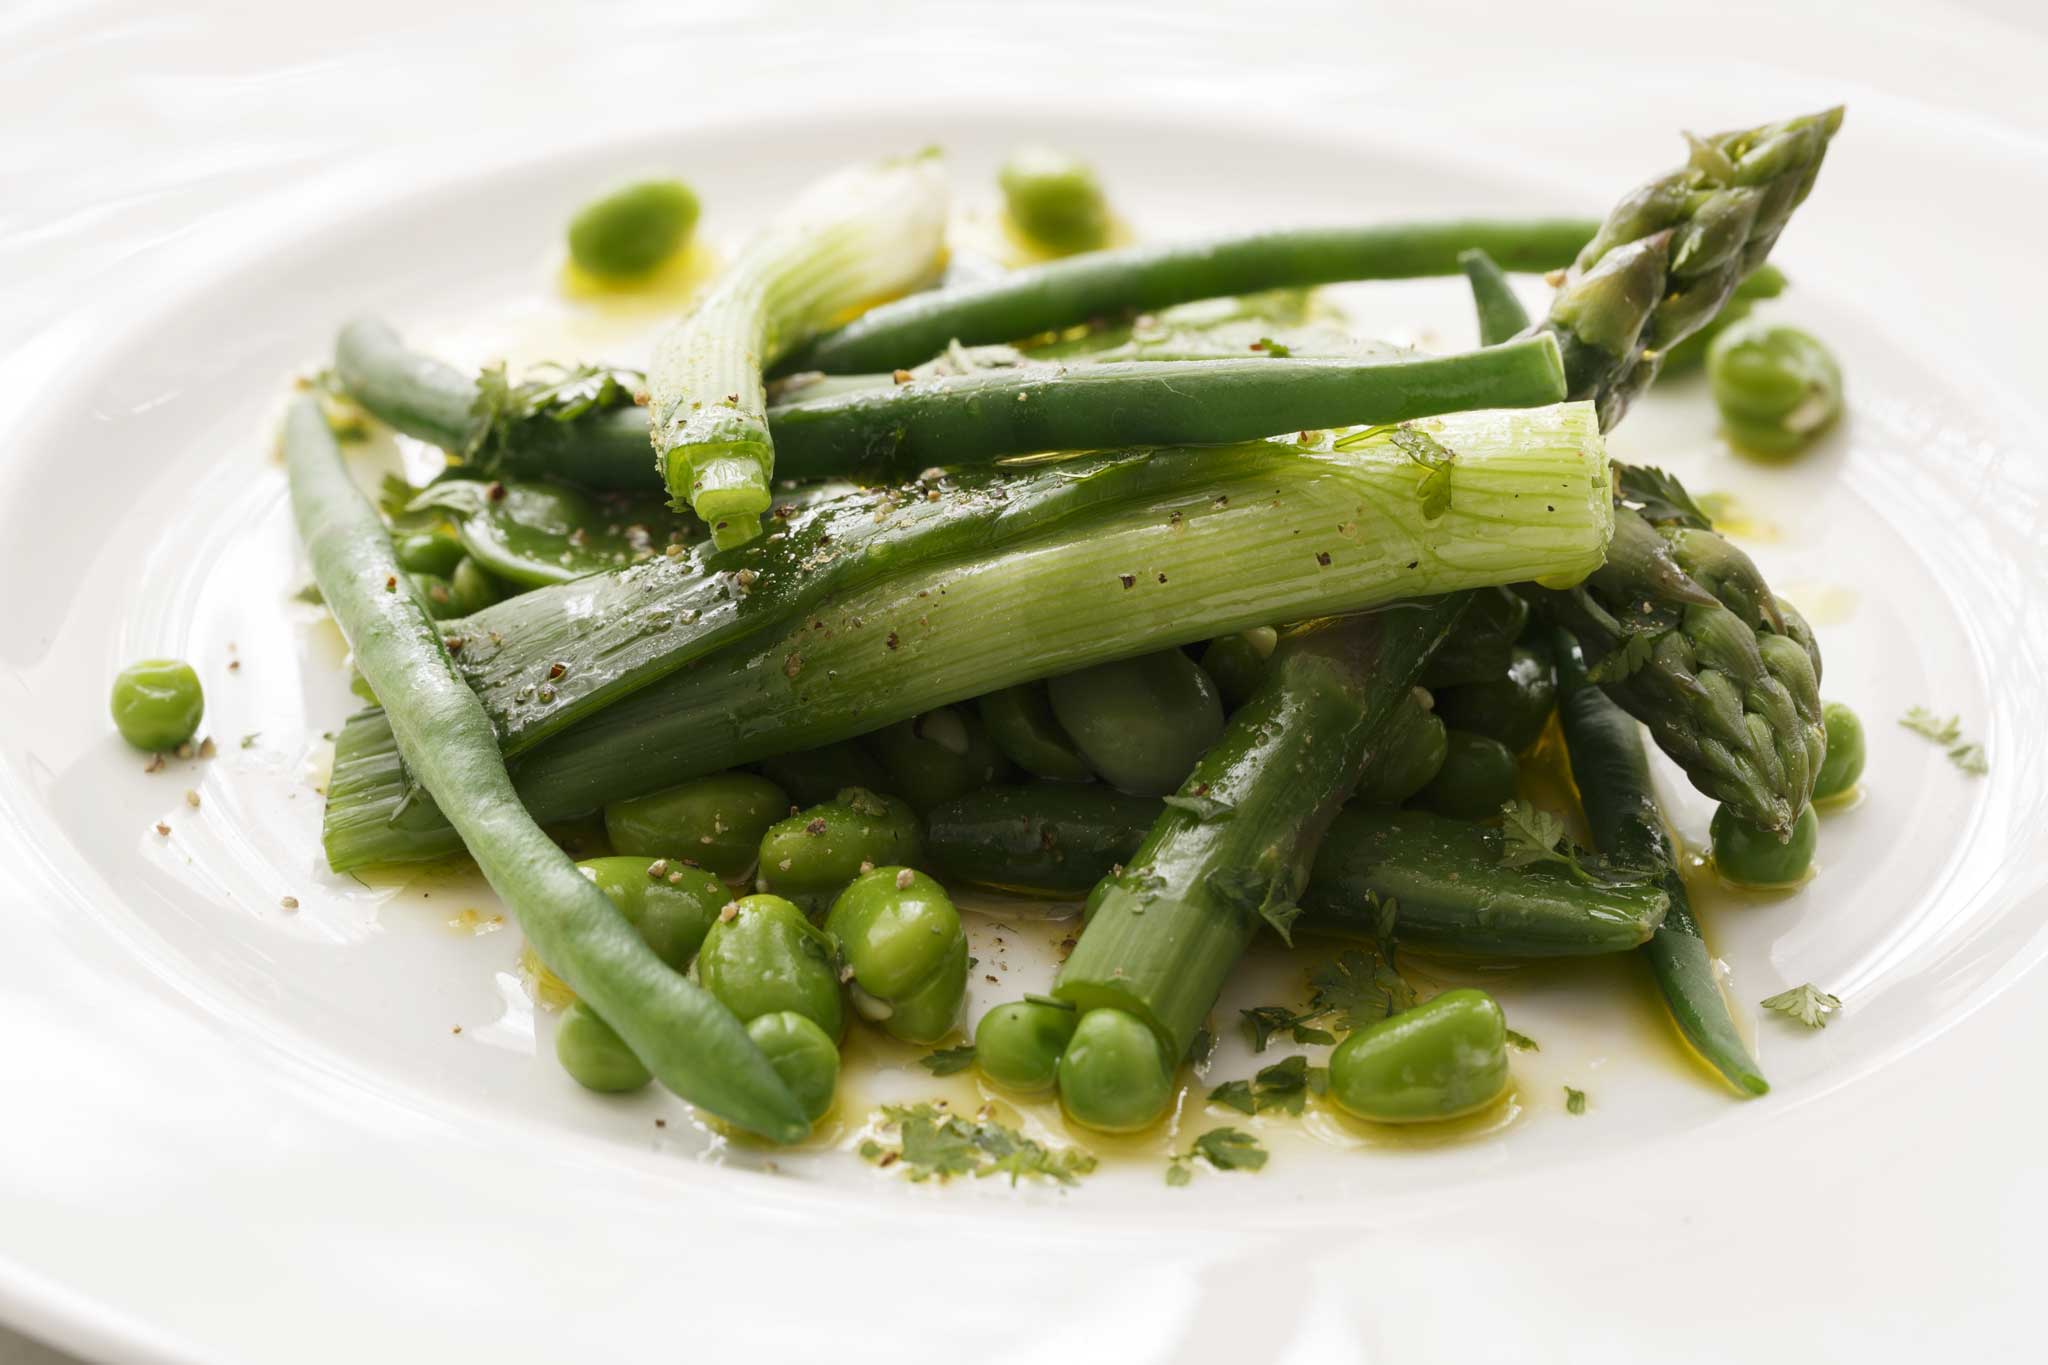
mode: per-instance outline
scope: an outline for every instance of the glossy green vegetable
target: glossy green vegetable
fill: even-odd
[[[720,912],[699,950],[695,967],[700,983],[745,1022],[776,1011],[791,1010],[810,1018],[832,1039],[840,1038],[845,1026],[834,944],[793,903],[777,895],[752,895],[732,903],[729,917]]]
[[[619,1035],[585,1003],[579,1000],[568,1006],[557,1026],[555,1037],[557,1059],[567,1073],[586,1089],[606,1093],[625,1093],[639,1090],[651,1081],[651,1073]]]
[[[790,799],[775,783],[752,773],[729,771],[690,781],[662,792],[605,806],[604,819],[608,840],[617,852],[688,861],[729,880],[744,874],[754,866],[763,834],[790,811]]]
[[[1821,800],[1841,795],[1854,789],[1866,764],[1866,739],[1860,719],[1845,703],[1827,702],[1823,708],[1823,719],[1826,735],[1826,755],[1814,782],[1813,799]]]
[[[1670,899],[1670,908],[1643,951],[1672,1018],[1687,1041],[1741,1094],[1761,1095],[1770,1089],[1735,1025],[1720,986],[1714,958],[1706,947],[1677,864],[1677,855],[1653,792],[1640,725],[1590,681],[1579,647],[1561,630],[1553,635],[1560,682],[1559,714],[1576,784],[1595,846],[1606,854],[1651,872]]]
[[[1035,999],[998,1004],[982,1016],[975,1031],[975,1060],[983,1075],[998,1085],[1025,1094],[1041,1093],[1054,1087],[1063,1055],[1081,1018],[1075,1009]]]
[[[610,856],[579,861],[576,866],[609,898],[664,963],[679,972],[687,968],[721,910],[732,898],[723,883],[710,872],[661,859],[633,856]]]
[[[646,561],[674,545],[686,545],[702,539],[702,526],[694,518],[669,512],[658,496],[649,494],[585,493],[563,485],[521,480],[481,480],[446,478],[424,488],[409,505],[413,509],[433,508],[457,523],[460,546],[478,566],[511,583],[531,587],[562,583]]]
[[[1806,448],[1838,419],[1843,409],[1843,382],[1839,365],[1826,347],[1809,333],[1789,326],[1752,320],[1724,331],[1714,342],[1707,357],[1707,372],[1725,432],[1734,443],[1760,455],[1789,456]]]
[[[911,296],[875,310],[783,359],[777,372],[874,373],[920,364],[955,341],[969,345],[1013,341],[1099,318],[1155,310],[1194,300],[1342,281],[1456,274],[1461,251],[1480,247],[1508,269],[1542,271],[1566,264],[1596,227],[1585,220],[1449,221],[1264,231],[1234,237],[1102,251],[1005,274],[985,282]]]
[[[1377,934],[1377,902],[1397,905],[1396,933],[1402,945],[1457,958],[1504,959],[1593,955],[1631,950],[1647,942],[1668,911],[1670,896],[1650,878],[1601,878],[1585,884],[1554,863],[1506,866],[1501,829],[1425,812],[1353,805],[1336,818],[1317,852],[1301,903],[1306,914],[1302,927],[1368,938]]]
[[[1417,688],[1398,708],[1353,797],[1362,804],[1398,805],[1422,790],[1441,771],[1449,748],[1444,721],[1434,712],[1432,694]]]
[[[1506,673],[1491,681],[1446,688],[1434,693],[1436,713],[1449,728],[1485,735],[1519,754],[1538,739],[1555,707],[1556,687],[1552,662],[1547,651],[1518,646],[1512,652]]]
[[[1745,823],[1725,805],[1717,809],[1709,827],[1716,869],[1727,879],[1745,886],[1768,887],[1795,885],[1807,877],[1818,842],[1818,818],[1810,806],[1803,810],[1786,836]]]
[[[472,558],[465,555],[453,571],[449,580],[462,616],[472,616],[495,604],[505,596],[503,586]]]
[[[349,641],[359,668],[390,706],[383,713],[404,771],[447,804],[443,813],[544,962],[618,1033],[656,1079],[708,1112],[776,1141],[798,1141],[809,1129],[793,1096],[729,1010],[660,960],[633,926],[540,830],[513,790],[486,713],[454,668],[440,632],[404,582],[377,512],[356,488],[317,401],[302,396],[290,405],[284,443],[294,515],[325,602]]]
[[[763,1052],[814,1124],[832,1107],[840,1066],[840,1054],[835,1041],[808,1016],[789,1009],[759,1015],[747,1023],[747,1034]]]
[[[784,790],[798,807],[825,803],[850,786],[879,791],[887,786],[887,775],[866,747],[855,741],[845,741],[768,757],[759,764],[762,774]]]
[[[963,707],[939,707],[876,732],[865,741],[887,772],[886,789],[908,801],[918,811],[986,785],[1003,775],[1007,764],[975,712]]]
[[[761,839],[758,860],[758,885],[779,895],[812,898],[833,896],[868,869],[885,865],[916,865],[924,860],[921,824],[914,810],[901,800],[861,788],[848,788],[830,802],[808,808],[773,824]]]
[[[1474,593],[1472,605],[1460,620],[1456,629],[1425,665],[1421,683],[1432,690],[1457,685],[1490,682],[1504,675],[1511,663],[1513,650],[1528,626],[1530,606],[1519,594],[1507,588],[1487,588]]]
[[[143,750],[169,750],[189,741],[195,734],[204,712],[203,691],[195,670],[180,660],[150,659],[133,664],[118,673],[111,690],[110,710],[118,732],[132,745]]]
[[[1174,1068],[1154,1031],[1137,1017],[1117,1008],[1095,1008],[1081,1014],[1057,1064],[1057,1082],[1063,1108],[1072,1120],[1086,1127],[1113,1133],[1139,1131],[1154,1124],[1172,1101]]]
[[[415,571],[408,574],[416,594],[430,617],[439,620],[455,618],[465,614],[465,606],[459,599],[450,579],[439,574]]]
[[[649,273],[684,247],[698,219],[700,208],[696,194],[683,182],[674,179],[644,181],[621,188],[587,205],[572,219],[567,233],[570,255],[578,266],[598,276],[625,279]]]
[[[1757,301],[1779,296],[1787,286],[1788,280],[1775,265],[1766,262],[1742,280],[1713,319],[1664,355],[1661,374],[1675,376],[1703,368],[1712,342],[1724,331],[1749,317]]]
[[[1465,820],[1482,820],[1497,814],[1503,804],[1514,799],[1518,787],[1519,769],[1515,753],[1497,740],[1465,731],[1447,729],[1445,756],[1436,774],[1411,799],[1423,809]]]
[[[461,542],[453,536],[434,531],[409,533],[395,538],[394,549],[398,561],[408,572],[433,574],[445,577],[452,573],[464,554]]]
[[[964,999],[968,951],[958,912],[938,882],[905,866],[878,866],[854,880],[834,901],[824,926],[839,942],[844,960],[851,969],[855,1012],[900,1038],[915,1043],[934,1043],[951,1031]]]
[[[978,712],[992,742],[1011,762],[1033,776],[1069,782],[1091,781],[1095,773],[1054,716],[1044,682],[1032,681],[990,693],[979,699]]]
[[[1378,1122],[1421,1122],[1452,1118],[1485,1108],[1505,1092],[1509,1072],[1504,1014],[1486,992],[1468,988],[1444,992],[1419,1005],[1349,1034],[1330,1056],[1328,1096],[1345,1111]]]
[[[1040,782],[1021,786],[985,788],[934,807],[927,816],[926,840],[931,867],[950,880],[1015,892],[1079,896],[1134,853],[1165,807],[1157,798],[1132,796],[1099,784]]]
[[[1018,150],[1001,166],[998,175],[1010,221],[1026,236],[1061,254],[1096,250],[1105,244],[1110,230],[1110,217],[1106,199],[1093,168],[1070,154],[1046,146],[1030,146]]]
[[[1200,656],[1200,666],[1214,681],[1227,707],[1234,709],[1244,703],[1257,689],[1278,640],[1278,633],[1272,627],[1261,627],[1219,637],[1209,642]]]
[[[1052,677],[1046,684],[1053,713],[1091,767],[1106,781],[1123,791],[1144,795],[1162,795],[1175,791],[1202,755],[1224,731],[1222,697],[1208,675],[1180,650],[1165,650]]]
[[[1530,319],[1503,271],[1483,250],[1468,250],[1460,254],[1458,259],[1472,290],[1482,346],[1491,346],[1508,340],[1528,326]]]

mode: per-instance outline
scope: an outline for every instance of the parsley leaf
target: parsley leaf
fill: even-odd
[[[1776,1011],[1796,1020],[1811,1030],[1825,1027],[1828,1017],[1841,1009],[1841,1000],[1834,995],[1820,990],[1811,983],[1806,983],[1760,1001],[1763,1007]]]
[[[1195,1140],[1190,1155],[1198,1155],[1219,1171],[1240,1170],[1257,1171],[1266,1164],[1269,1155],[1256,1138],[1233,1127],[1223,1127],[1205,1133]]]
[[[1415,1002],[1414,990],[1393,968],[1375,954],[1351,948],[1311,972],[1308,980],[1312,990],[1311,1009],[1314,1015],[1332,1014],[1338,1029],[1354,1029],[1412,1007]]]
[[[1537,808],[1525,800],[1515,799],[1501,807],[1503,843],[1501,864],[1512,869],[1547,862],[1563,867],[1574,879],[1584,884],[1592,884],[1593,880],[1566,843],[1563,821],[1554,814]]]
[[[1261,337],[1252,349],[1262,351],[1275,358],[1288,358],[1291,354],[1291,348],[1269,337]]]
[[[1655,524],[1675,524],[1695,529],[1712,530],[1711,520],[1676,477],[1654,467],[1617,464],[1614,468],[1620,496],[1624,502],[1636,508],[1645,519]]]
[[[1540,1047],[1534,1039],[1513,1029],[1505,1029],[1506,1042],[1518,1050],[1527,1051],[1540,1051]]]
[[[1566,1099],[1565,1106],[1568,1113],[1574,1115],[1583,1115],[1586,1110],[1586,1096],[1584,1091],[1568,1086],[1564,1087]]]
[[[511,384],[502,363],[481,371],[470,411],[472,427],[460,454],[487,465],[515,426],[535,420],[570,422],[589,414],[632,405],[645,386],[645,376],[638,371],[602,366],[565,366],[553,364],[537,367],[533,375],[517,386]]]
[[[1190,1183],[1191,1175],[1186,1165],[1176,1158],[1170,1161],[1165,1173],[1165,1183],[1171,1187],[1181,1187]]]
[[[913,1183],[967,1174],[979,1178],[1006,1174],[1013,1186],[1026,1176],[1071,1185],[1096,1167],[1096,1158],[1078,1147],[1051,1149],[992,1119],[969,1121],[947,1112],[942,1103],[923,1102],[912,1105],[884,1105],[880,1112],[884,1125],[896,1129],[897,1143],[893,1147],[873,1138],[863,1140],[857,1151],[866,1159],[884,1168],[901,1163]]]
[[[1235,1080],[1216,1087],[1209,1095],[1209,1100],[1251,1115],[1274,1110],[1296,1116],[1302,1114],[1309,1093],[1320,1093],[1327,1087],[1327,1068],[1310,1067],[1305,1056],[1296,1055],[1261,1069],[1251,1081]]]
[[[1317,1017],[1315,1011],[1296,1013],[1279,1006],[1268,1005],[1239,1010],[1253,1052],[1263,1052],[1274,1035],[1284,1031],[1305,1029],[1307,1023]]]
[[[1972,775],[1981,776],[1988,772],[1988,763],[1981,744],[1963,739],[1959,715],[1941,718],[1927,708],[1915,705],[1900,721],[1901,725],[1944,747],[1950,760],[1961,770]]]
[[[1406,425],[1395,428],[1389,435],[1389,441],[1411,461],[1427,471],[1416,488],[1425,519],[1433,520],[1445,514],[1451,507],[1451,476],[1456,454],[1424,431]]]
[[[920,1059],[920,1063],[934,1076],[945,1076],[962,1072],[974,1064],[976,1056],[975,1044],[969,1043],[942,1049],[937,1049]]]

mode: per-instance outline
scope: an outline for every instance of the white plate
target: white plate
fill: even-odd
[[[1903,1353],[1919,1331],[1990,1346],[2008,1340],[2040,1260],[2024,1221],[2043,1207],[2031,1076],[2046,1030],[2037,922],[2047,901],[2048,476],[2041,465],[2036,251],[2022,229],[2048,208],[2048,165],[2030,137],[1883,93],[1795,76],[1644,67],[1595,91],[1515,68],[1499,29],[1446,88],[1421,74],[1444,35],[1403,31],[1416,63],[1375,66],[1370,93],[1273,63],[1258,80],[1154,62],[1137,98],[1092,92],[1086,112],[1018,98],[1019,73],[997,62],[980,99],[882,107],[821,73],[793,110],[739,92],[716,121],[667,108],[661,135],[594,143],[595,122],[464,156],[364,161],[94,287],[0,371],[0,684],[0,1094],[0,1314],[78,1348],[130,1358],[347,1360],[402,1340],[407,1358],[512,1360],[656,1350],[911,1361],[959,1355],[1182,1360],[1636,1355]],[[1675,1060],[1627,963],[1517,975],[1500,988],[1517,1025],[1545,1046],[1518,1059],[1515,1121],[1446,1146],[1352,1151],[1277,1134],[1268,1170],[1164,1188],[1158,1161],[1112,1163],[1073,1193],[904,1186],[838,1150],[764,1157],[711,1142],[671,1101],[584,1096],[547,1059],[516,973],[516,930],[475,933],[460,911],[494,909],[460,878],[366,889],[324,873],[317,844],[319,734],[348,712],[333,632],[288,597],[302,582],[266,433],[289,372],[321,359],[341,319],[372,310],[464,362],[586,345],[637,360],[650,317],[589,319],[553,294],[549,255],[565,212],[592,190],[648,164],[684,168],[729,236],[818,169],[940,137],[967,187],[1023,129],[1089,150],[1141,228],[1158,235],[1266,221],[1596,208],[1678,150],[1668,131],[1795,111],[1846,92],[1852,117],[1778,257],[1797,285],[1774,309],[1830,339],[1850,375],[1852,419],[1807,460],[1772,470],[1727,455],[1697,386],[1657,396],[1616,435],[1617,455],[1668,465],[1768,522],[1744,544],[1820,629],[1830,695],[1857,705],[1872,733],[1868,799],[1826,820],[1820,879],[1769,906],[1704,905],[1740,1005],[1811,978],[1848,1001],[1826,1033],[1756,1025],[1773,1096],[1738,1105]],[[146,776],[104,720],[106,678],[146,653],[182,653],[205,674],[219,758]],[[1367,325],[1463,342],[1471,328],[1459,289],[1435,282],[1358,294]],[[1990,754],[1990,776],[1970,780],[1892,719],[1919,702],[1959,712]],[[941,87],[970,88],[976,57],[930,35],[890,59]],[[978,947],[1013,994],[1034,959],[984,925]],[[534,113],[501,93],[478,104],[525,131]],[[1706,806],[1672,786],[1685,832],[1703,835]],[[1111,25],[1102,58],[1139,51],[1135,32]],[[607,60],[585,43],[561,60],[588,75]],[[457,34],[440,31],[409,51],[450,56]],[[872,1093],[934,1088],[899,1069]],[[1564,1084],[1589,1091],[1588,1115],[1564,1115]],[[1247,1071],[1243,1055],[1219,1057],[1211,1080]]]

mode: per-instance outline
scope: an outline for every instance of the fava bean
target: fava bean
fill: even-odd
[[[861,788],[877,791],[886,790],[888,777],[875,757],[855,741],[846,741],[767,758],[758,765],[763,775],[783,789],[797,806],[810,806],[828,802],[847,788]]]
[[[1180,650],[1169,650],[1095,666],[1048,680],[1048,690],[1053,712],[1080,752],[1101,777],[1119,789],[1143,796],[1174,793],[1198,760],[1223,732],[1224,717],[1220,693],[1209,676]]]
[[[840,1067],[840,1054],[834,1041],[810,1017],[790,1009],[760,1015],[748,1022],[747,1032],[794,1095],[813,1124],[832,1106]]]
[[[1497,740],[1465,731],[1447,729],[1445,757],[1437,773],[1413,798],[1414,804],[1438,813],[1464,819],[1482,819],[1498,814],[1504,804],[1514,799],[1518,788],[1519,771],[1515,754]]]
[[[793,903],[777,895],[752,895],[733,903],[714,921],[699,950],[696,969],[701,984],[745,1022],[780,1010],[792,1010],[809,1018],[835,1040],[843,1034],[844,1018],[834,945]]]
[[[1448,749],[1445,723],[1423,699],[1431,695],[1419,689],[1399,707],[1370,755],[1354,799],[1367,804],[1396,805],[1420,792],[1442,769]]]
[[[556,1030],[555,1043],[558,1060],[571,1077],[586,1088],[604,1093],[623,1093],[638,1090],[650,1082],[651,1074],[614,1030],[581,1000],[572,1003],[564,1012]]]
[[[1506,1088],[1509,1070],[1504,1016],[1498,1004],[1485,992],[1470,988],[1444,992],[1413,1008],[1350,1033],[1329,1057],[1329,1096],[1339,1107],[1358,1117],[1384,1122],[1413,1122],[1446,1119],[1476,1111],[1493,1102]]]
[[[676,253],[688,239],[699,217],[700,207],[696,194],[682,181],[670,179],[639,182],[615,191],[585,206],[572,220],[568,230],[569,253],[578,266],[593,274],[614,279],[646,275]]]
[[[937,803],[985,786],[1003,773],[1005,762],[979,718],[967,709],[949,706],[939,707],[870,735],[865,742],[888,774],[888,790],[904,798],[921,813]]]
[[[783,790],[763,776],[731,770],[702,778],[645,797],[609,804],[603,813],[608,839],[616,852],[686,860],[730,880],[746,873],[755,863],[762,837],[771,825],[787,815],[791,805]]]
[[[1062,255],[1097,249],[1106,244],[1111,226],[1106,199],[1092,167],[1070,154],[1041,145],[1021,148],[1004,163],[998,175],[1010,220],[1024,235]]]
[[[1095,774],[1055,718],[1043,682],[1033,682],[1007,688],[979,698],[978,712],[992,742],[1009,760],[1028,773],[1041,778],[1072,782],[1091,781]]]
[[[1521,645],[1512,649],[1506,673],[1490,681],[1447,687],[1435,693],[1436,712],[1446,726],[1487,736],[1518,753],[1537,741],[1556,706],[1556,683],[1552,663],[1547,654]]]
[[[633,856],[610,856],[579,861],[578,868],[603,891],[665,964],[679,971],[686,968],[731,895],[721,880],[706,870],[667,860]]]
[[[857,787],[843,790],[833,801],[808,808],[771,825],[761,840],[757,878],[760,889],[780,895],[816,898],[833,896],[868,868],[884,865],[917,865],[925,860],[921,822],[906,802]]]
[[[1140,1131],[1164,1116],[1172,1100],[1174,1071],[1155,1032],[1133,1014],[1113,1008],[1098,1008],[1082,1014],[1057,1066],[1057,1081],[1061,1102],[1069,1117],[1083,1126],[1113,1133]]]
[[[844,959],[851,972],[855,1011],[905,1041],[931,1044],[951,1031],[964,998],[968,955],[966,938],[955,906],[935,880],[906,866],[879,866],[857,878],[837,897],[826,919],[826,931],[837,939]]]

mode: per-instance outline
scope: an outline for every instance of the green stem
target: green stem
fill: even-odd
[[[1459,261],[1469,281],[1478,318],[1481,344],[1488,347],[1505,342],[1529,326],[1529,316],[1499,265],[1482,250],[1470,250],[1460,254]]]

